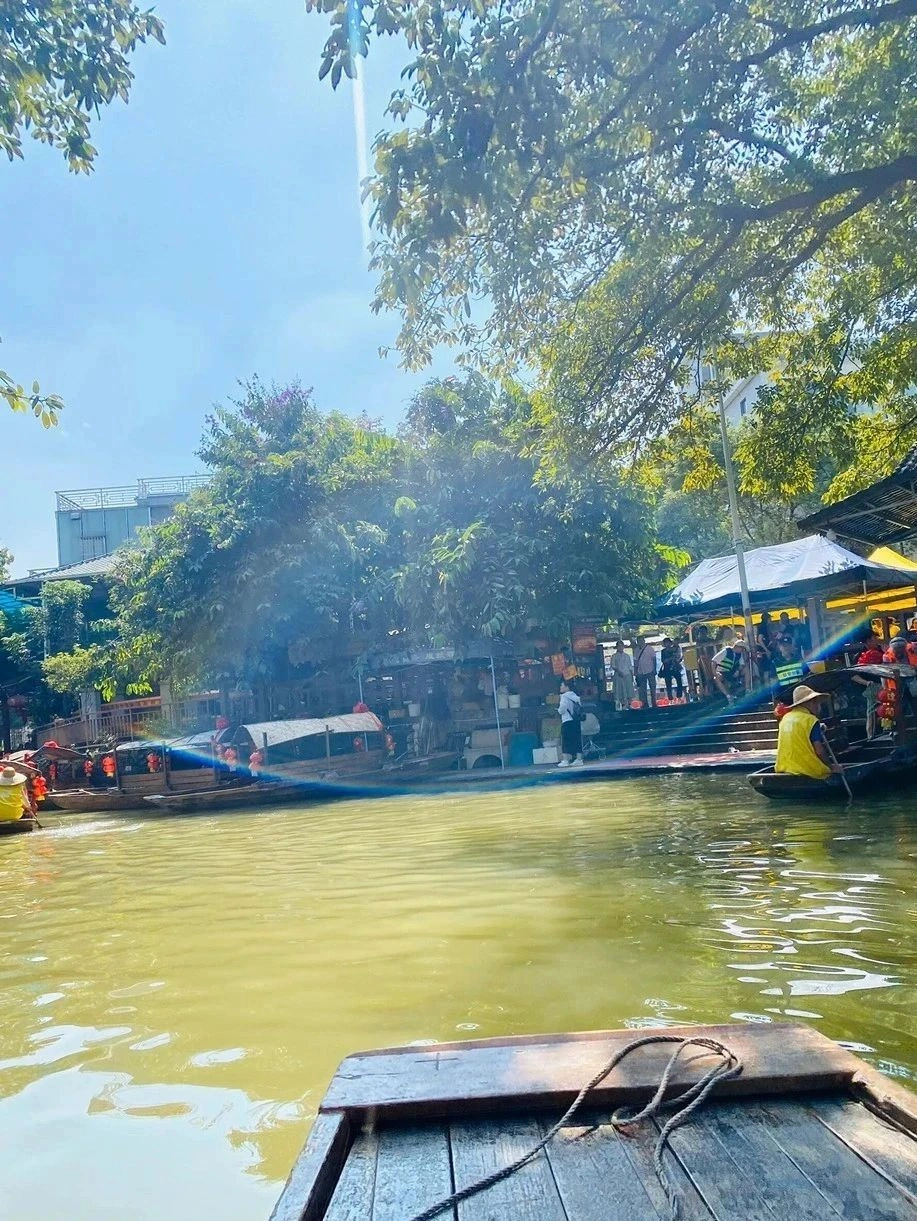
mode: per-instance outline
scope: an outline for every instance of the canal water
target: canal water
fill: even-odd
[[[670,1023],[804,1020],[906,1082],[917,1074],[917,820],[906,795],[842,808],[773,805],[753,795],[742,777],[670,777],[489,794],[407,798],[190,818],[46,816],[44,833],[0,840],[0,1122],[3,1153],[0,1212],[3,1221],[168,1221],[205,1214],[227,1221],[265,1221],[338,1060],[352,1050],[411,1041]]]

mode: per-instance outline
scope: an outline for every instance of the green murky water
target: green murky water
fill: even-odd
[[[755,798],[741,777],[671,777],[502,794],[406,799],[188,819],[47,817],[45,833],[0,841],[0,1130],[3,1134],[0,1216],[6,1221],[170,1220],[203,1215],[238,1221],[266,1219],[336,1063],[350,1050],[409,1041],[670,1022],[806,1020],[902,1079],[917,1074],[917,827],[912,796],[850,809],[783,807]]]

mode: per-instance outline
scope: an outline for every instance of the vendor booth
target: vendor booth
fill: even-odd
[[[815,652],[838,634],[839,625],[832,622],[825,603],[847,597],[856,600],[854,606],[872,594],[904,588],[914,589],[917,573],[907,567],[899,568],[866,559],[822,536],[812,535],[789,543],[752,549],[745,553],[750,605],[753,611],[805,611]],[[742,605],[737,560],[733,554],[703,561],[660,601],[656,611],[663,622],[709,619],[724,612],[734,613]],[[847,626],[854,627],[852,614],[846,614]]]

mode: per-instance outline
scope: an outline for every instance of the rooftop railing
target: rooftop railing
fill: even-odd
[[[205,486],[209,481],[209,475],[140,479],[136,485],[104,488],[57,491],[57,511],[61,512],[130,507],[157,497],[167,497],[182,498],[188,496],[194,489]]]

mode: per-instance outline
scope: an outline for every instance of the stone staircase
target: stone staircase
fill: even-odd
[[[595,740],[608,751],[608,758],[678,754],[726,753],[733,747],[741,752],[752,750],[776,750],[778,724],[769,705],[763,704],[737,710],[717,702],[670,706],[665,708],[606,713],[600,717],[602,728]]]

